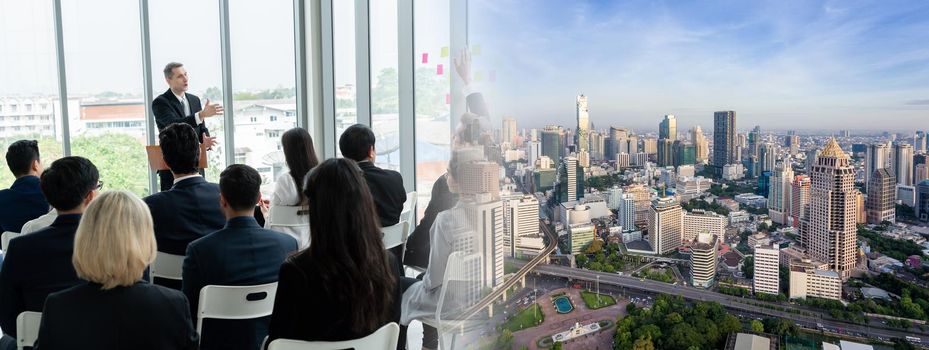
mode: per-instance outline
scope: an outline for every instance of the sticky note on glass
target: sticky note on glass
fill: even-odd
[[[481,51],[481,46],[479,45],[473,45],[471,51],[472,55],[480,55]]]
[[[441,57],[448,57],[449,55],[449,47],[442,47],[441,50]]]
[[[446,104],[450,104],[451,100],[451,96],[450,94],[446,94],[445,98],[445,102]]]
[[[439,75],[443,75],[444,71],[444,68],[442,64],[438,64],[436,67],[436,74]]]
[[[428,53],[422,53],[422,64],[427,64],[428,62]]]
[[[477,72],[475,72],[474,80],[477,81],[482,81],[483,79],[483,72],[479,71]]]

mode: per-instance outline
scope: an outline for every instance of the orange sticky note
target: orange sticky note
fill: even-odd
[[[442,64],[438,64],[436,67],[436,74],[439,75],[443,75],[444,71],[443,66]]]

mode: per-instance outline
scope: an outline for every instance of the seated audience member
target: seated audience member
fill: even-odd
[[[197,338],[184,295],[180,292],[146,282],[142,279],[144,269],[155,259],[157,247],[153,234],[153,225],[147,206],[133,194],[122,191],[110,191],[100,195],[87,209],[74,239],[73,265],[79,277],[86,281],[68,289],[49,295],[45,303],[38,338],[38,349],[98,349],[102,350],[131,349],[197,349]]]
[[[305,128],[294,128],[284,133],[281,140],[286,163],[289,171],[281,174],[276,181],[274,191],[270,199],[270,210],[278,206],[305,206],[307,201],[303,191],[303,187],[306,174],[319,163],[315,150],[312,138]],[[286,233],[296,238],[301,250],[309,245],[309,228],[274,226],[266,216],[266,228]],[[301,217],[308,223],[308,216]]]
[[[200,145],[197,134],[190,125],[179,123],[168,125],[159,135],[159,141],[165,163],[170,168],[175,180],[173,186],[170,190],[147,196],[144,200],[150,209],[159,251],[175,255],[184,255],[189,243],[225,226],[225,218],[219,204],[220,191],[216,184],[207,182],[198,172],[197,167],[199,163]]]
[[[311,244],[308,248],[289,258],[281,265],[279,282],[269,332],[269,342],[281,338],[315,341],[340,341],[366,336],[388,323],[397,321],[399,316],[399,294],[397,265],[396,260],[384,247],[372,199],[362,174],[354,162],[346,159],[328,159],[310,172],[304,192],[309,200]]]
[[[98,169],[88,160],[81,157],[66,157],[55,161],[42,175],[41,187],[52,206],[56,208],[60,214],[51,226],[33,233],[12,239],[6,255],[3,267],[0,271],[0,325],[4,332],[15,338],[16,334],[16,318],[21,312],[30,311],[41,312],[47,296],[51,293],[65,289],[80,283],[71,261],[74,244],[74,238],[83,212],[95,197],[100,184]]]
[[[282,262],[299,248],[294,238],[282,233],[261,228],[253,216],[253,211],[260,196],[261,177],[256,170],[246,165],[231,165],[221,173],[219,184],[221,192],[220,200],[222,209],[228,221],[225,228],[194,241],[188,245],[183,271],[183,291],[189,301],[191,313],[195,321],[198,313],[199,295],[202,288],[208,285],[258,285],[277,281]],[[204,320],[200,345],[200,349],[258,349],[268,332],[269,317],[249,320]]]
[[[356,161],[363,172],[364,177],[373,199],[381,226],[386,227],[394,225],[400,221],[400,217],[406,197],[402,176],[398,172],[380,168],[374,165],[375,155],[375,135],[370,128],[362,124],[355,124],[346,129],[339,138],[339,146],[343,157]]]
[[[52,210],[45,214],[27,222],[22,226],[21,233],[26,234],[34,232],[49,226],[54,222],[58,215],[57,210],[53,208]]]
[[[6,154],[7,165],[16,179],[9,189],[0,190],[0,215],[0,232],[20,232],[23,224],[48,212],[50,207],[40,188],[40,182],[39,175],[43,172],[37,140],[19,140],[10,145]]]

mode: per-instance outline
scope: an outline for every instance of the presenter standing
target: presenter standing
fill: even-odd
[[[197,96],[187,93],[189,80],[187,72],[182,63],[172,62],[166,65],[163,71],[169,89],[154,100],[152,104],[152,109],[159,132],[171,124],[178,123],[185,123],[191,125],[198,134],[201,142],[209,151],[216,142],[216,137],[211,137],[204,120],[210,117],[223,114],[223,106],[216,104],[211,104],[208,98],[203,106]],[[160,190],[165,191],[173,187],[174,179],[172,173],[168,170],[159,171]]]

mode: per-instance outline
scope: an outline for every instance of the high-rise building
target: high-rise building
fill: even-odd
[[[564,158],[558,169],[556,180],[556,194],[557,202],[560,203],[575,201],[584,197],[584,170],[577,158],[573,156],[569,156]]]
[[[914,175],[914,184],[918,184],[920,182],[924,180],[929,179],[929,164],[919,164],[915,166]]]
[[[500,169],[499,164],[492,162],[482,161],[463,164],[460,171],[461,175],[458,184],[460,194],[488,194],[491,198],[500,199]]]
[[[718,257],[717,258],[718,242],[718,236],[714,234],[704,232],[699,234],[690,242],[691,256],[691,282],[694,287],[705,288],[711,287],[715,282],[716,278]]]
[[[893,169],[893,174],[896,178],[897,184],[908,186],[913,186],[913,164],[914,160],[913,153],[913,146],[908,144],[898,142],[893,145],[893,155],[892,159]]]
[[[687,165],[692,165],[696,163],[696,149],[694,145],[690,143],[684,142],[678,140],[673,143],[673,159],[672,163],[674,166]]]
[[[867,215],[867,222],[871,224],[880,224],[884,221],[895,222],[895,175],[888,169],[878,169],[871,175],[867,189],[868,193],[866,200],[865,207]]]
[[[673,197],[664,197],[653,200],[648,217],[648,229],[649,241],[654,250],[655,254],[664,254],[673,251],[682,245],[683,226],[683,218],[681,206]]]
[[[569,233],[571,254],[578,254],[588,245],[594,240],[596,229],[594,225],[588,222],[589,223],[583,223],[570,225],[568,229]]]
[[[516,119],[511,117],[503,118],[502,127],[502,142],[508,142],[513,145],[517,145],[517,132],[518,132]]]
[[[808,150],[806,153],[805,166],[805,171],[808,175],[811,172],[812,168],[816,163],[816,158],[820,155],[821,150],[817,148],[817,149]]]
[[[649,188],[642,184],[637,184],[635,185],[631,185],[624,188],[624,192],[633,196],[635,203],[635,225],[640,226],[646,226],[648,222],[648,217],[651,204]]]
[[[627,193],[623,193],[620,198],[617,208],[617,220],[623,231],[631,231],[636,229],[635,221],[636,209],[635,197],[631,194]]]
[[[504,222],[506,226],[505,230],[509,233],[508,242],[504,244],[510,256],[515,256],[515,248],[520,238],[526,236],[538,236],[539,232],[539,203],[535,196],[531,195],[519,195],[510,197],[504,202],[505,218]]]
[[[504,229],[504,209],[502,200],[491,200],[486,196],[477,195],[477,196],[468,195],[462,197],[459,206],[466,217],[461,218],[459,222],[469,222],[474,232],[472,238],[452,243],[456,250],[460,250],[479,253],[482,257],[483,280],[482,287],[487,288],[493,288],[503,282],[504,268],[506,233]]]
[[[929,180],[922,180],[916,187],[916,199],[915,212],[917,219],[921,222],[925,223],[929,223]]]
[[[673,166],[673,147],[674,141],[669,139],[659,139],[657,143],[657,163],[659,167]]]
[[[560,127],[552,125],[548,125],[542,130],[541,145],[541,154],[550,158],[555,164],[557,168],[564,154],[564,146],[561,138],[562,131]]]
[[[709,156],[709,146],[708,141],[702,130],[700,126],[696,126],[691,130],[692,136],[692,140],[695,146],[696,158],[696,163],[704,163],[708,160]]]
[[[612,126],[611,125],[609,133],[609,140],[607,144],[606,150],[608,157],[615,157],[617,153],[628,152],[628,129]],[[610,158],[611,160],[615,160],[615,158]]]
[[[914,150],[917,152],[926,152],[928,144],[927,145],[927,140],[929,140],[929,135],[924,131],[916,131],[914,138]]]
[[[812,258],[828,263],[830,269],[838,272],[843,279],[849,276],[857,261],[857,233],[856,229],[857,215],[856,203],[858,192],[854,186],[855,173],[848,156],[833,138],[828,141],[810,175],[811,179],[809,227],[808,242],[808,251]]]
[[[745,145],[740,141],[740,147],[747,147],[748,151],[746,156],[751,157],[751,156],[758,157],[759,155],[759,148],[762,142],[761,139],[761,131],[760,126],[756,125],[747,135]]]
[[[590,154],[592,159],[603,160],[607,158],[605,151],[605,138],[603,134],[593,130],[590,134]]]
[[[754,294],[763,293],[777,295],[780,293],[779,284],[779,257],[780,253],[778,245],[760,246],[754,246],[754,271],[753,284]]]
[[[799,229],[801,220],[805,218],[806,213],[806,209],[809,203],[811,181],[809,176],[805,175],[796,175],[791,184],[791,201],[790,208],[792,220],[792,226]]]
[[[798,153],[799,149],[799,145],[800,141],[799,136],[795,135],[790,135],[786,137],[785,138],[785,145],[789,150],[789,155],[794,156]]]
[[[577,151],[579,152],[588,150],[589,144],[588,134],[590,130],[590,126],[588,106],[588,98],[582,94],[576,97],[577,128],[576,135],[576,139]]]
[[[638,135],[634,134],[630,129],[626,144],[627,142],[628,153],[633,154],[639,152],[638,137]]]
[[[721,111],[714,113],[713,156],[713,164],[717,170],[717,174],[721,174],[724,165],[738,163],[736,137],[736,113],[733,111]]]
[[[542,155],[541,150],[541,142],[533,140],[526,143],[527,147],[528,163],[531,166],[535,166],[536,162]]]
[[[875,170],[883,168],[889,168],[891,163],[890,160],[890,149],[886,143],[875,143],[870,145],[869,144],[865,160],[865,174],[864,178],[865,186],[867,187],[871,176]]]
[[[760,167],[759,172],[769,171],[774,172],[777,158],[777,149],[775,145],[770,143],[766,143],[759,147],[759,162]]]
[[[622,152],[618,154],[617,154],[615,158],[616,158],[616,170],[622,170],[629,167],[631,162],[631,158],[629,154],[627,153]]]
[[[676,116],[669,114],[664,116],[664,119],[660,122],[659,127],[659,139],[669,139],[673,141],[677,139],[677,125]]]
[[[770,218],[776,223],[783,225],[789,224],[788,216],[789,218],[791,211],[790,205],[792,197],[790,192],[792,188],[791,182],[794,178],[794,174],[791,165],[788,163],[782,162],[777,164],[773,173],[769,181],[769,191],[767,205]]]
[[[727,217],[716,213],[712,211],[708,211],[697,209],[683,213],[683,236],[682,238],[684,242],[692,242],[700,232],[707,232],[721,238],[725,236],[725,229],[727,222]]]
[[[650,137],[643,139],[643,152],[649,155],[653,155],[657,153],[657,144],[658,140],[654,138]]]

